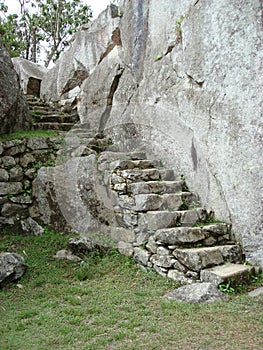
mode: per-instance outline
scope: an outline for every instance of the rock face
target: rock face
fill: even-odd
[[[30,123],[27,105],[25,97],[21,91],[19,82],[17,74],[15,71],[10,57],[4,46],[3,46],[0,37],[0,134],[9,133],[16,130],[21,129],[29,129]]]
[[[9,282],[18,280],[18,279],[22,277],[25,272],[27,267],[24,261],[23,257],[18,254],[14,253],[1,253],[0,256],[0,287]]]
[[[40,96],[40,88],[43,77],[47,71],[47,69],[37,64],[25,59],[18,57],[12,59],[12,61],[14,65],[16,71],[19,76],[21,86],[24,93],[29,95]]]
[[[116,32],[120,19],[118,16],[118,11],[116,14],[116,6],[110,5],[98,18],[90,28],[90,24],[82,27],[80,31],[76,34],[71,46],[67,51],[67,55],[62,55],[55,67],[50,70],[43,80],[43,83],[41,89],[41,96],[50,99],[57,101],[62,99],[76,97],[80,91],[80,87],[83,81],[90,76],[95,67],[101,63],[106,56],[115,46],[120,44],[120,40],[118,40],[118,32]]]
[[[187,183],[199,193],[202,205],[215,208],[217,217],[231,223],[236,239],[240,241],[248,260],[263,266],[262,212],[260,205],[260,187],[262,172],[260,166],[262,162],[261,131],[263,61],[260,52],[262,48],[262,6],[261,1],[193,0],[178,1],[156,0],[119,1],[119,10],[114,12],[110,6],[89,28],[83,28],[76,36],[69,50],[62,55],[60,61],[45,77],[42,95],[54,100],[77,96],[80,119],[90,129],[103,130],[110,135],[122,152],[141,147],[147,150],[147,155],[158,157],[177,174],[187,174]],[[75,79],[80,69],[82,79]]]

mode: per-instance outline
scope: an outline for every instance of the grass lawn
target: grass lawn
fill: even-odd
[[[28,131],[19,131],[12,133],[8,134],[4,134],[0,135],[0,141],[4,142],[9,140],[13,140],[26,138],[39,137],[54,137],[58,136],[59,133],[55,131],[43,130],[30,130]]]
[[[0,251],[16,251],[24,256],[29,267],[27,272],[18,284],[12,284],[0,290],[0,350],[16,349],[23,350],[74,349],[78,350],[123,349],[193,350],[197,349],[208,350],[259,350],[263,349],[263,297],[252,299],[246,295],[231,296],[228,302],[223,303],[195,305],[164,300],[162,296],[178,286],[171,280],[165,279],[153,272],[144,272],[128,258],[121,256],[115,251],[110,252],[102,258],[93,254],[81,264],[54,260],[53,255],[59,250],[65,248],[69,235],[57,234],[48,231],[41,237],[26,237],[4,234],[0,234]]]

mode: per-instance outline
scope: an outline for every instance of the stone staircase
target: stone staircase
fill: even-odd
[[[231,225],[216,220],[213,210],[202,208],[198,195],[190,190],[182,177],[176,177],[173,170],[166,169],[158,159],[148,159],[145,151],[120,152],[110,139],[102,134],[97,134],[90,130],[84,125],[78,123],[73,127],[73,121],[66,116],[60,115],[42,102],[32,99],[31,105],[33,110],[42,112],[36,124],[41,128],[55,129],[60,117],[63,131],[70,125],[70,132],[65,135],[64,146],[58,152],[58,157],[61,156],[61,163],[72,157],[88,156],[92,154],[96,156],[97,170],[97,181],[105,189],[104,194],[111,203],[112,213],[114,225],[108,224],[109,232],[117,232],[117,247],[122,254],[131,256],[145,269],[149,268],[153,269],[163,276],[170,278],[182,284],[189,284],[197,282],[213,282],[217,284],[230,282],[234,283],[247,280],[255,271],[255,267],[243,265],[243,257],[241,248],[233,238],[231,232]],[[100,214],[97,219],[104,225],[107,220]]]
[[[171,278],[183,284],[188,284],[196,282],[208,282],[223,283],[244,280],[248,279],[255,271],[253,267],[242,264],[243,258],[241,248],[234,240],[231,234],[231,225],[215,220],[214,211],[202,208],[197,194],[190,191],[182,178],[176,179],[174,171],[163,168],[160,160],[149,160],[144,152],[119,153],[106,151],[101,153],[98,159],[98,167],[105,185],[110,189],[114,204],[114,212],[117,221],[120,226],[132,232],[134,236],[133,242],[118,241],[118,246],[121,253],[132,256],[144,268],[152,268],[164,277]]]
[[[59,107],[54,104],[50,104],[45,102],[39,98],[31,95],[27,95],[27,100],[29,108],[29,112],[31,117],[33,121],[33,129],[49,130],[60,131],[68,131],[80,120],[76,111],[68,112],[63,112]]]

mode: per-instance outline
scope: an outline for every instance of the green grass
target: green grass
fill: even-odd
[[[163,295],[177,287],[174,281],[163,278],[153,272],[144,272],[128,258],[120,255],[115,251],[111,251],[102,257],[94,253],[86,257],[83,264],[54,260],[53,255],[66,246],[69,236],[62,234],[56,234],[47,230],[43,236],[35,237],[25,237],[7,234],[0,236],[0,251],[16,251],[24,256],[29,267],[27,272],[18,285],[12,284],[0,290],[0,349],[39,350],[59,349],[68,350],[132,349],[193,350],[197,349],[262,350],[263,338],[262,328],[263,324],[262,313],[263,298],[252,299],[245,295],[231,296],[228,302],[208,305],[194,305],[163,300]]]
[[[0,135],[0,141],[4,142],[10,140],[27,138],[36,137],[54,137],[58,135],[58,132],[54,131],[42,130],[31,130],[29,131],[20,131],[8,134],[6,134]]]

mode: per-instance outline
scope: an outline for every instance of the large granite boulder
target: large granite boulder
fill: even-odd
[[[28,109],[26,99],[24,95],[21,90],[17,73],[14,69],[11,59],[0,38],[0,134],[9,133],[21,129],[28,129],[30,126],[30,119],[28,113]]]
[[[64,53],[55,68],[47,73],[42,94],[56,100],[63,95],[62,91],[74,74],[74,60],[80,61],[89,76],[75,89],[81,121],[91,128],[99,129],[112,137],[122,152],[144,146],[149,156],[162,158],[164,165],[173,169],[178,175],[185,174],[189,185],[199,193],[202,205],[215,208],[217,218],[231,222],[236,239],[242,244],[247,259],[251,262],[263,265],[262,211],[261,204],[262,153],[261,134],[263,69],[262,50],[262,8],[260,0],[246,2],[221,0],[186,1],[148,0],[121,0],[118,13],[112,16],[109,7],[91,26],[80,31],[68,51]],[[113,33],[118,27],[118,45],[113,45]]]
[[[40,92],[41,82],[43,78],[47,71],[48,70],[44,67],[40,65],[25,59],[18,57],[12,59],[13,64],[16,71],[19,76],[21,86],[24,93],[24,94],[37,96],[38,97],[40,96]]]

